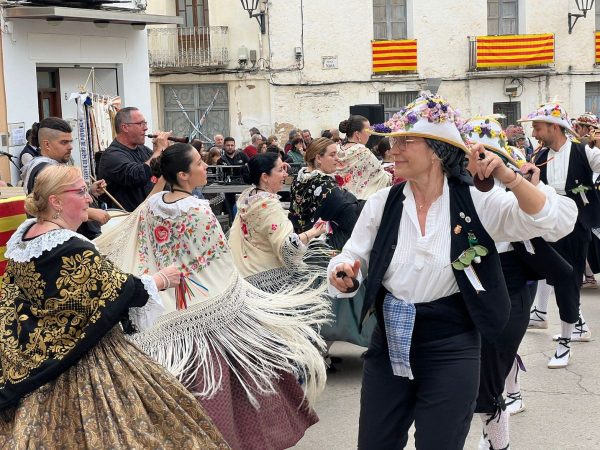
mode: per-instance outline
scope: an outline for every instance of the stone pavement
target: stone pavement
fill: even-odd
[[[550,299],[549,312],[550,323],[548,330],[528,331],[519,351],[527,368],[521,379],[526,411],[511,417],[511,450],[543,450],[600,449],[600,290],[582,290],[582,304],[584,315],[592,331],[592,342],[572,344],[573,357],[567,369],[547,369],[546,364],[555,349],[555,343],[551,341],[551,335],[560,332],[560,323],[554,299]],[[301,450],[344,450],[356,448],[358,424],[361,372],[360,356],[364,349],[353,345],[337,342],[332,348],[332,354],[344,358],[344,362],[338,365],[339,371],[329,376],[326,389],[317,403],[316,409],[321,421],[308,430],[305,436],[294,449]],[[465,449],[476,450],[481,430],[480,417],[474,417]],[[411,431],[408,449],[415,449]]]

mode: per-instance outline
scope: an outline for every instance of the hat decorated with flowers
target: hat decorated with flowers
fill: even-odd
[[[369,132],[376,135],[393,137],[408,136],[414,136],[439,140],[455,146],[469,153],[458,127],[461,125],[460,114],[445,100],[441,97],[427,92],[423,92],[416,100],[403,108],[384,123],[375,125],[370,128]]]
[[[514,140],[515,141],[519,139],[523,139],[525,138],[525,134],[524,130],[522,126],[518,125],[510,124],[505,130],[505,131],[508,141]]]
[[[592,113],[590,112],[585,112],[577,118],[573,123],[577,124],[590,127],[596,129],[600,128],[599,123],[598,117]]]
[[[550,102],[541,105],[534,111],[529,114],[526,118],[522,118],[517,122],[543,122],[558,125],[574,136],[578,136],[576,132],[572,129],[570,120],[566,111],[558,102]]]
[[[504,161],[510,163],[519,169],[526,161],[524,155],[521,159],[519,152],[515,153],[514,149],[509,146],[507,136],[501,125],[497,119],[505,116],[496,114],[485,116],[477,116],[470,119],[463,124],[461,128],[464,137],[467,142],[478,143],[482,144],[486,149],[495,153],[502,157]]]

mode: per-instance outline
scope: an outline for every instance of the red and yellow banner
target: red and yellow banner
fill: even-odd
[[[600,64],[600,32],[596,32],[595,35],[595,60],[596,64]]]
[[[0,275],[4,273],[6,267],[7,261],[4,255],[6,250],[6,244],[19,225],[26,220],[26,216],[24,206],[25,197],[23,196],[0,200]]]
[[[382,40],[380,41],[372,41],[372,49],[373,71],[375,73],[382,72],[417,71],[417,40]]]
[[[543,65],[554,62],[554,34],[541,34],[537,35],[514,35],[492,36],[480,36],[476,37],[477,65],[478,68],[488,67],[509,66]]]

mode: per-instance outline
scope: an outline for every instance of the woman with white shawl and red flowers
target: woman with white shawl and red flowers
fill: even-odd
[[[393,137],[392,151],[396,162],[396,173],[409,181],[371,195],[363,209],[351,237],[340,255],[333,258],[329,266],[331,295],[351,296],[368,273],[365,304],[362,316],[375,312],[378,323],[365,358],[359,431],[359,448],[402,448],[406,445],[409,427],[415,422],[415,446],[421,450],[462,449],[468,432],[478,391],[480,342],[479,333],[492,341],[502,329],[509,313],[509,299],[494,241],[508,241],[545,235],[547,239],[559,239],[572,229],[576,217],[572,202],[559,198],[551,188],[533,185],[503,164],[500,158],[479,145],[467,148],[457,128],[458,114],[443,98],[424,93],[414,102],[404,108],[387,123],[387,134]],[[473,178],[465,171],[467,152],[477,178],[483,179],[494,176],[513,192],[494,187],[486,193],[472,187]]]
[[[257,289],[244,280],[236,269],[223,232],[207,201],[195,198],[191,193],[194,187],[206,184],[206,166],[195,149],[187,144],[175,144],[163,151],[157,170],[171,187],[171,191],[154,194],[116,230],[101,237],[100,246],[117,261],[140,273],[175,264],[184,274],[178,294],[164,299],[168,311],[148,330],[135,336],[133,341],[176,376],[199,400],[233,449],[281,449],[293,446],[302,436],[305,430],[318,420],[310,404],[324,387],[325,368],[319,349],[325,346],[317,331],[328,318],[328,301],[314,291],[271,295]]]

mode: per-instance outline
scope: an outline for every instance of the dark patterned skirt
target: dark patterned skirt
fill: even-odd
[[[223,371],[220,390],[210,399],[199,399],[201,403],[233,450],[280,450],[292,447],[299,441],[310,426],[318,422],[318,417],[303,398],[303,390],[294,376],[289,373],[281,373],[276,386],[276,392],[269,395],[254,394],[261,407],[256,408],[251,404],[245,391],[237,377],[227,370],[227,363],[214,353],[213,358],[219,358]],[[190,391],[194,393],[194,386],[189,386]],[[194,384],[202,384],[200,378]]]
[[[14,412],[14,418],[9,422],[0,422],[0,448],[7,449],[134,449],[229,449],[228,445],[219,431],[196,400],[175,378],[126,340],[120,328],[116,327],[76,364],[53,381],[46,384],[24,398]]]

